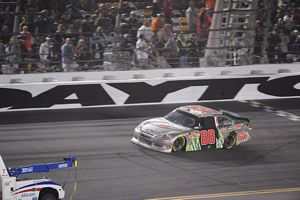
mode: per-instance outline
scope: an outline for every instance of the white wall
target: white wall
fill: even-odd
[[[257,65],[242,66],[232,67],[203,67],[197,68],[175,69],[166,69],[144,70],[120,71],[111,71],[89,72],[79,72],[65,73],[61,72],[57,73],[24,74],[4,75],[0,75],[0,84],[7,84],[13,81],[28,83],[36,83],[43,82],[44,79],[54,79],[59,82],[72,81],[72,79],[83,79],[88,81],[93,80],[113,79],[116,80],[126,80],[136,78],[152,79],[159,78],[166,76],[173,77],[171,76],[180,77],[207,76],[209,77],[223,75],[223,76],[234,75],[242,76],[247,75],[264,73],[267,74],[276,74],[280,71],[293,73],[300,72],[300,63],[293,63],[289,64],[279,64]]]

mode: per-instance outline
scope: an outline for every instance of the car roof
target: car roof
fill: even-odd
[[[187,106],[182,106],[178,108],[176,109],[178,109],[185,112],[192,114],[198,117],[203,117],[215,115],[221,114],[222,113],[218,111],[204,106],[196,105],[185,105]]]

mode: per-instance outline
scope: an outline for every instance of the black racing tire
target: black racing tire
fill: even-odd
[[[235,147],[236,145],[237,138],[236,133],[233,132],[231,133],[226,137],[224,141],[224,145],[223,145],[225,149],[231,149]]]
[[[173,143],[172,150],[173,152],[177,152],[183,150],[185,148],[186,144],[186,138],[184,136],[180,136],[178,137],[177,137]]]
[[[39,199],[42,200],[59,200],[55,197],[56,196],[51,193],[47,193],[43,194],[43,196]]]

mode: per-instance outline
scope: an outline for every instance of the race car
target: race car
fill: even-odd
[[[251,128],[250,120],[248,118],[242,117],[237,114],[228,111],[220,110],[219,111],[206,107],[198,105],[187,105],[175,109],[163,117],[155,118],[144,121],[137,126],[134,131],[134,135],[131,141],[136,144],[154,150],[167,153],[182,151],[198,151],[198,150],[214,148],[219,149],[221,148],[230,149],[239,144],[250,140],[250,136],[248,132]]]

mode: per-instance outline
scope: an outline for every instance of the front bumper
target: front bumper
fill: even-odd
[[[152,137],[146,137],[148,138],[143,137],[140,133],[136,133],[135,131],[134,136],[131,140],[133,143],[144,147],[149,149],[165,153],[171,153],[172,151],[172,144],[173,144],[172,140],[161,139]]]
[[[62,189],[58,191],[58,195],[59,199],[64,199],[65,197],[65,191]]]

